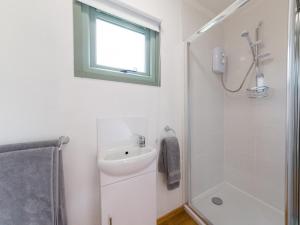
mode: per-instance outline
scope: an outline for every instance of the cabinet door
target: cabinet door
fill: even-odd
[[[101,190],[101,207],[102,225],[156,225],[156,176],[155,172],[136,177],[120,182],[102,187]]]

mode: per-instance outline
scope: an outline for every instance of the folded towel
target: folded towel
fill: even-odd
[[[44,142],[38,142],[0,146],[0,224],[11,225],[67,225],[65,210],[62,162],[61,151],[58,151],[58,141],[48,141]]]
[[[166,174],[167,184],[167,186],[168,190],[172,190],[178,187],[179,187],[180,183],[181,176],[180,167],[180,150],[177,138],[175,137],[167,137],[162,140],[161,144],[161,148],[159,156],[158,167],[159,172]]]

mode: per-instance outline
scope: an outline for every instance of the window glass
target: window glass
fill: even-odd
[[[122,70],[127,70],[144,73],[146,72],[145,66],[146,54],[146,41],[145,34],[139,33],[123,27],[107,22],[103,20],[97,19],[96,22],[96,61],[97,65],[99,65],[114,68],[118,68]]]

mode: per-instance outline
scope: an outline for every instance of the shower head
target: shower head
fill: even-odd
[[[246,38],[250,46],[251,49],[253,47],[253,43],[251,39],[248,31],[244,31],[241,33],[241,37]]]
[[[248,42],[249,46],[250,47],[253,58],[254,60],[255,56],[255,52],[254,45],[251,39],[250,35],[248,31],[244,31],[241,33],[241,37],[246,38]]]
[[[245,37],[249,36],[249,32],[248,31],[244,31],[241,33],[241,37]]]

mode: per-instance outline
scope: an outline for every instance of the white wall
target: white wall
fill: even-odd
[[[185,40],[197,30],[211,19],[216,15],[215,13],[205,8],[199,4],[199,0],[182,0],[182,32],[183,40]]]
[[[60,87],[59,86],[60,78],[64,72],[62,68],[62,64],[58,58],[63,50],[60,38],[61,28],[62,23],[58,23],[58,18],[56,18],[56,5],[49,1],[31,1],[24,3],[17,1],[2,1],[1,6],[2,11],[0,22],[1,29],[0,42],[0,100],[1,104],[0,117],[0,143],[7,143],[53,137],[61,134],[61,126],[58,120],[60,116],[60,109],[58,108]]]
[[[52,138],[61,135],[70,135],[71,141],[64,151],[67,208],[70,225],[99,225],[99,194],[98,173],[96,163],[97,144],[96,119],[100,117],[127,116],[145,116],[150,120],[150,143],[154,144],[156,139],[165,125],[169,125],[176,129],[182,149],[183,123],[183,80],[183,49],[181,31],[181,4],[179,0],[152,1],[142,0],[128,0],[127,3],[162,19],[161,53],[162,67],[161,88],[97,80],[74,78],[73,67],[73,34],[72,1],[46,0],[29,0],[25,1],[5,1],[1,3],[2,12],[0,16],[1,33],[0,38],[0,100],[1,104],[0,119],[0,144],[5,143]],[[158,174],[158,217],[163,214],[181,205],[183,201],[182,187],[173,191],[166,191],[162,176]]]

